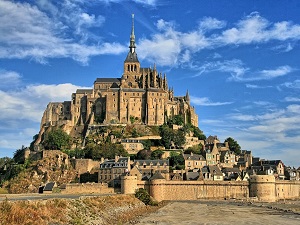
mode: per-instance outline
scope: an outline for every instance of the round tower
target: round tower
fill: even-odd
[[[135,194],[135,192],[137,189],[137,176],[124,175],[126,176],[121,176],[121,193],[124,194]]]
[[[275,186],[275,177],[272,175],[253,175],[249,177],[251,178],[250,179],[249,183],[250,187],[250,197],[257,197],[259,201],[269,202],[273,202],[276,201]]]
[[[167,200],[165,194],[165,186],[166,180],[164,179],[155,179],[150,181],[150,193],[149,193],[153,198],[159,202],[165,200]]]

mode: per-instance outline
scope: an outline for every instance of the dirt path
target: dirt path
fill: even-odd
[[[139,219],[131,224],[159,224],[163,225],[186,224],[220,225],[239,224],[259,225],[278,224],[293,225],[300,224],[300,215],[285,209],[281,209],[275,208],[269,205],[251,205],[227,202],[198,202],[194,201],[192,202],[171,202],[167,205],[156,212]]]

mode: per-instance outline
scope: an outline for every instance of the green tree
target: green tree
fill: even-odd
[[[128,154],[127,152],[121,144],[109,143],[108,142],[106,143],[97,144],[91,143],[87,144],[84,150],[85,154],[85,158],[89,158],[96,159],[106,158],[111,159],[115,157],[115,155],[128,156]]]
[[[161,139],[161,143],[165,148],[169,149],[171,146],[172,141],[174,136],[173,130],[166,125],[161,125],[159,128]]]
[[[143,149],[145,150],[141,150],[137,153],[136,158],[136,159],[141,160],[147,160],[151,158],[151,154],[152,152],[153,151],[149,150]]]
[[[148,139],[149,140],[144,140],[140,142],[143,144],[144,149],[149,150],[150,150],[151,145],[152,145],[151,141]]]
[[[151,159],[161,159],[163,154],[165,153],[161,150],[156,150],[152,152],[151,155]]]
[[[228,142],[229,148],[231,151],[235,152],[236,155],[239,155],[241,152],[241,147],[238,143],[238,142],[233,139],[232,137],[229,137],[224,141]]]
[[[185,162],[183,157],[182,154],[175,153],[171,153],[171,155],[169,159],[170,165],[172,167],[175,169],[184,169],[184,162]]]
[[[71,139],[71,137],[65,132],[61,129],[56,129],[46,133],[43,143],[44,147],[44,148],[49,150],[50,149],[54,150],[55,149],[61,150],[70,147]]]
[[[173,118],[173,123],[176,125],[184,125],[184,119],[182,115],[175,115]]]
[[[182,130],[176,130],[178,131],[173,131],[173,140],[174,144],[177,148],[181,148],[185,143],[186,140],[184,131]]]

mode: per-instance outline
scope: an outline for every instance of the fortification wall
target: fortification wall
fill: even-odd
[[[275,182],[275,190],[276,200],[289,199],[296,199],[300,198],[300,181],[282,181],[280,180]]]
[[[100,161],[95,161],[91,159],[75,159],[75,170],[78,171],[79,174],[81,174],[89,172],[94,168],[100,168]]]
[[[110,188],[106,183],[76,183],[72,184],[66,184],[66,186],[65,187],[61,189],[61,193],[66,194],[85,193],[94,193],[109,194],[114,193],[114,188]]]
[[[133,194],[137,189],[142,188],[146,189],[150,194],[153,197],[158,201],[169,200],[187,200],[210,199],[247,199],[250,197],[255,197],[258,201],[272,202],[283,199],[300,199],[300,181],[276,181],[274,176],[270,175],[255,175],[250,177],[250,181],[177,181],[158,179],[160,180],[144,181],[135,180],[136,176],[127,176],[127,179],[123,179],[123,181],[121,193]]]
[[[125,194],[133,194],[137,189],[142,188],[146,189],[150,194],[153,197],[158,201],[169,200],[187,200],[210,199],[227,199],[231,198],[242,199],[247,199],[249,195],[249,186],[247,181],[236,182],[214,181],[174,181],[159,179],[161,180],[145,181],[137,181],[135,176],[123,176],[122,179],[122,188],[121,192]]]
[[[239,182],[226,182],[222,181],[218,182],[214,181],[175,181],[157,180],[153,180],[149,185],[150,191],[150,195],[154,197],[157,201],[168,200],[187,200],[210,199],[228,199],[232,198],[239,199],[248,199],[249,193],[248,182],[243,181]]]

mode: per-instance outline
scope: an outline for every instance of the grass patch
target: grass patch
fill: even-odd
[[[8,190],[4,188],[0,188],[0,194],[8,194]]]

